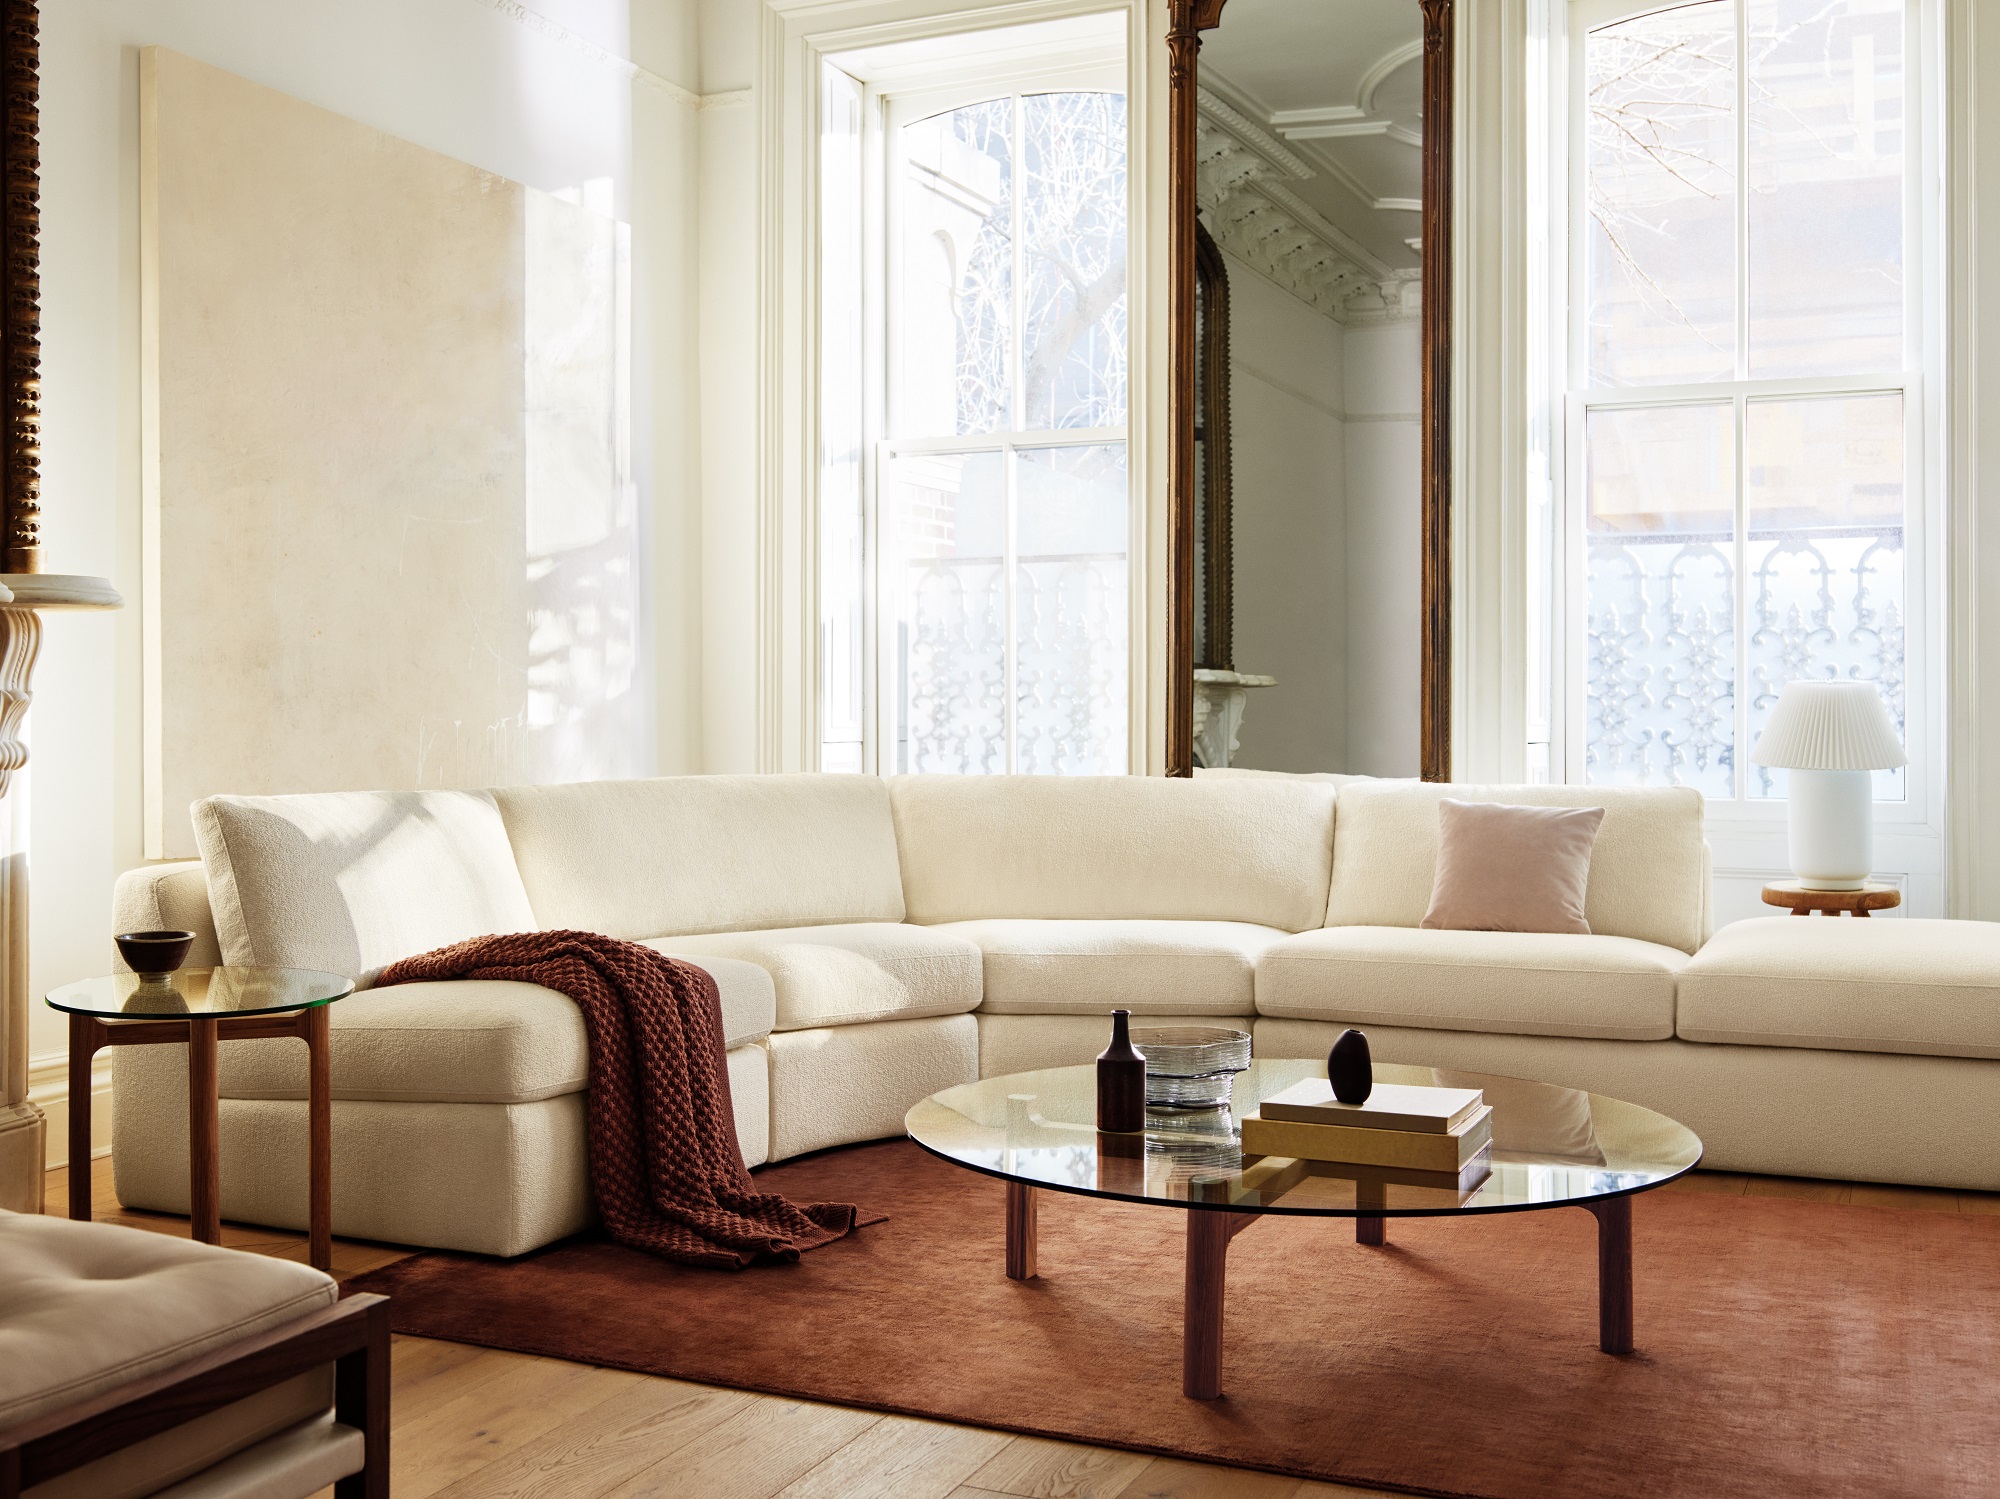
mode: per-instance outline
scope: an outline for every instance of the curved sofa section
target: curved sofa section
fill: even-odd
[[[115,930],[171,925],[197,930],[197,960],[299,964],[370,976],[399,957],[494,930],[585,928],[641,942],[709,969],[721,990],[739,1143],[750,1166],[894,1133],[918,1098],[973,1077],[1089,1060],[1103,1045],[1108,1012],[1250,1027],[1262,1055],[1321,1055],[1345,1024],[1366,1025],[1382,1059],[1512,1074],[1624,1096],[1682,1119],[1704,1137],[1711,1167],[2000,1189],[2000,1074],[1990,1017],[2000,1011],[2000,929],[1977,923],[1854,922],[1829,943],[1780,919],[1735,924],[1713,941],[1701,798],[1677,789],[1464,786],[1299,777],[1100,778],[788,776],[696,777],[456,792],[210,798],[195,809],[203,861],[139,868],[118,882]],[[585,1228],[591,1215],[582,1130],[588,1061],[573,1005],[534,985],[465,983],[367,989],[332,1008],[336,1232],[506,1256]],[[1591,868],[1588,937],[1424,930],[1441,795],[1607,809]],[[304,1224],[304,1057],[294,1042],[231,1042],[222,1053],[223,1214],[286,1227]],[[186,1062],[174,1048],[120,1048],[114,1065],[114,1163],[120,1200],[133,1207],[186,1210]]]

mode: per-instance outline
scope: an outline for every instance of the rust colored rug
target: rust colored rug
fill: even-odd
[[[1037,1281],[1004,1278],[1002,1186],[896,1142],[842,1149],[758,1172],[759,1184],[799,1200],[855,1200],[891,1216],[795,1263],[731,1273],[678,1267],[602,1240],[569,1241],[513,1262],[429,1252],[346,1283],[390,1295],[396,1331],[756,1390],[1422,1494],[1504,1499],[1562,1496],[1990,1496],[2000,1491],[2000,1218],[1671,1192],[1647,1194],[1635,1204],[1637,1354],[1621,1360],[1596,1350],[1595,1221],[1575,1208],[1456,1221],[1391,1220],[1387,1249],[1358,1247],[1347,1220],[1263,1221],[1231,1244],[1223,1400],[1198,1404],[1179,1395],[1182,1220],[1179,1211],[1043,1194]]]

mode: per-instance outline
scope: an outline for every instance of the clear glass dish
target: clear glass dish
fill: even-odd
[[[1133,1028],[1131,1041],[1147,1060],[1147,1103],[1150,1108],[1213,1109],[1228,1104],[1233,1078],[1250,1067],[1251,1037],[1248,1032],[1220,1027],[1184,1027]]]

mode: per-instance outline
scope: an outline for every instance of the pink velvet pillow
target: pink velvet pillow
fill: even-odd
[[[1439,847],[1431,902],[1420,926],[1433,929],[1589,934],[1585,903],[1593,844],[1604,815],[1604,808],[1567,808],[1481,803],[1444,799],[1439,804]]]

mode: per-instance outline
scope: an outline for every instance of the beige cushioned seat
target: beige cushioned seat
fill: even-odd
[[[1255,969],[1258,1012],[1266,1016],[1476,1032],[1639,1040],[1667,1039],[1675,1034],[1675,979],[1689,960],[1677,948],[1615,936],[1428,930],[1411,927],[1344,926],[1288,937],[1265,950]]]
[[[1678,1035],[1699,1042],[1974,1058],[2000,1058],[2000,924],[1973,921],[1881,918],[1868,919],[1779,916],[1741,921],[1722,928],[1689,963],[1680,980]]]
[[[332,1305],[339,1295],[332,1278],[304,1266],[124,1227],[0,1212],[0,1429],[4,1431]],[[30,1490],[39,1499],[111,1499],[147,1494],[318,1415],[332,1404],[331,1367],[290,1381]]]
[[[526,1103],[583,1090],[588,1078],[588,1045],[581,1013],[568,996],[536,985],[503,981],[453,981],[366,990],[331,1006],[333,1098],[458,1103]],[[240,1099],[304,1099],[307,1095],[306,1048],[288,1039],[232,1042],[218,1049],[221,1097]],[[770,974],[754,963],[711,957],[699,962],[716,979],[728,1049],[764,1038],[774,1026],[775,992]]]
[[[769,973],[775,988],[775,1022],[771,1029],[781,1031],[965,1013],[977,1008],[981,995],[980,949],[965,939],[899,923],[851,923],[651,939],[644,944],[666,954],[704,963],[711,959],[731,959],[758,965]]]
[[[928,930],[971,940],[983,954],[984,997],[980,1010],[992,1014],[1105,1015],[1117,1007],[1138,1015],[1177,1016],[1255,1015],[1253,978],[1257,955],[1288,934],[1275,928],[1246,923],[1213,921],[1121,921],[1000,919],[943,924]]]

